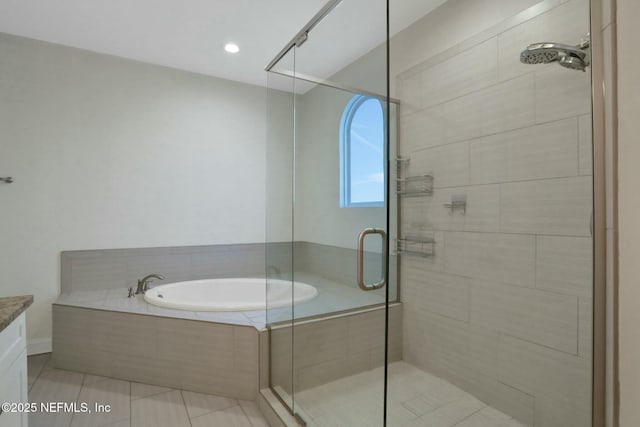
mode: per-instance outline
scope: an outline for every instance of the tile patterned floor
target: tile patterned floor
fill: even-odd
[[[102,414],[31,414],[29,421],[31,427],[218,427],[268,427],[267,423],[254,402],[167,388],[56,369],[51,367],[49,354],[28,357],[29,397],[31,402],[50,401],[110,403],[113,411]],[[389,409],[388,425],[394,427],[524,427],[519,422],[478,400],[471,395],[443,380],[404,362],[394,362],[389,367]],[[381,405],[383,381],[383,368],[378,368],[296,393],[297,410],[311,427],[379,427],[382,415]]]
[[[110,413],[94,413],[90,414],[74,413],[43,414],[39,413],[30,414],[29,421],[30,427],[146,427],[268,427],[267,423],[254,402],[179,390],[91,375],[76,372],[53,369],[50,362],[50,353],[28,357],[29,398],[30,402],[87,402],[92,408],[95,402],[113,405]]]
[[[464,391],[442,379],[421,370],[403,361],[389,364],[389,382],[388,425],[394,427],[402,426],[415,427],[523,427],[522,424],[501,412],[485,404]],[[379,426],[382,413],[380,402],[383,397],[383,371],[381,367],[300,392],[295,395],[297,404],[296,409],[303,417],[310,427]]]

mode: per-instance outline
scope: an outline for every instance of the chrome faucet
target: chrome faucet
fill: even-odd
[[[139,294],[144,294],[149,288],[149,283],[153,281],[149,279],[155,278],[161,280],[165,280],[164,276],[156,274],[151,274],[143,278],[138,280],[137,285],[137,289],[135,293],[136,295]]]

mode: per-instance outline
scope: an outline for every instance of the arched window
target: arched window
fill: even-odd
[[[341,207],[365,207],[384,206],[385,198],[385,128],[383,107],[378,99],[362,95],[356,95],[349,103],[343,113],[340,132],[341,186]]]

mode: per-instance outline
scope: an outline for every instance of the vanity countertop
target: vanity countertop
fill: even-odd
[[[33,295],[23,295],[25,296],[4,297],[0,297],[0,331],[1,333],[4,329],[33,303]]]

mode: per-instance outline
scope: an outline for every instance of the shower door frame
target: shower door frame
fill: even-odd
[[[592,95],[593,194],[593,317],[592,406],[592,423],[594,427],[614,427],[618,426],[617,369],[617,265],[616,238],[607,244],[607,223],[611,222],[613,230],[617,229],[616,214],[617,197],[616,174],[616,135],[612,134],[613,140],[608,140],[605,131],[609,125],[615,130],[616,120],[614,116],[608,121],[605,111],[606,102],[616,103],[616,87],[607,87],[606,74],[615,70],[608,69],[605,58],[605,50],[608,49],[615,58],[615,40],[611,40],[611,45],[607,46],[602,34],[603,8],[607,0],[590,0],[591,73]],[[606,147],[610,143],[612,157],[608,165]],[[607,200],[606,187],[611,188],[610,200]],[[612,218],[607,217],[607,206],[611,210]],[[612,283],[608,283],[607,275],[612,276]]]

